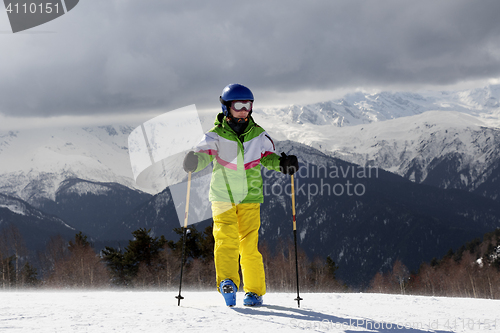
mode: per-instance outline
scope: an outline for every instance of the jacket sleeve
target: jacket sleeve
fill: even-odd
[[[212,132],[207,132],[204,136],[200,142],[194,150],[195,154],[198,158],[198,166],[195,172],[201,171],[209,165],[216,156],[218,152],[218,139],[217,141],[218,136]]]
[[[270,170],[280,171],[280,162],[279,160],[280,156],[276,154],[276,148],[274,143],[270,136],[265,131],[262,137],[262,143],[263,149],[262,156],[260,161],[263,166]]]

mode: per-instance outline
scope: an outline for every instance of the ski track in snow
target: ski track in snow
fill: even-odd
[[[0,332],[180,332],[184,331],[205,332],[292,332],[303,331],[326,332],[482,332],[500,332],[500,301],[494,300],[351,293],[347,294],[329,293],[301,294],[303,300],[299,309],[293,293],[269,293],[264,296],[264,306],[252,308],[242,306],[243,293],[238,293],[237,306],[232,308],[226,307],[222,298],[217,292],[186,291],[182,293],[185,298],[178,307],[175,297],[179,292],[103,291],[71,291],[65,292],[24,291],[0,293]]]

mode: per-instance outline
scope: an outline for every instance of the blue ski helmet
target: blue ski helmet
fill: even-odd
[[[236,100],[249,100],[254,101],[254,97],[250,89],[240,84],[228,84],[223,90],[220,99],[222,110],[224,115],[227,116],[229,113],[230,102]]]

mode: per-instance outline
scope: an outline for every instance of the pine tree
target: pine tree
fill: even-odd
[[[134,240],[129,241],[129,245],[126,249],[125,257],[125,261],[131,263],[134,271],[136,269],[138,263],[143,263],[149,267],[153,264],[154,259],[157,259],[162,248],[167,242],[163,235],[158,239],[157,237],[153,238],[150,234],[151,230],[141,229],[133,232]]]
[[[134,239],[129,241],[129,245],[125,248],[125,252],[107,246],[103,252],[104,259],[107,263],[108,267],[111,271],[114,284],[121,286],[131,286],[140,273],[140,277],[143,285],[148,284],[153,284],[160,271],[164,269],[160,255],[164,246],[167,242],[164,236],[159,237],[154,237],[150,236],[151,230],[141,228],[133,232]]]
[[[186,258],[193,258],[191,259],[199,258],[203,255],[207,256],[206,249],[202,245],[205,236],[198,231],[195,226],[191,226],[187,231],[186,242]],[[170,248],[180,255],[182,249],[183,237],[183,228],[173,228],[174,232],[180,236],[177,242],[169,241],[168,244]],[[213,252],[213,248],[209,251]]]
[[[68,250],[69,248],[70,252],[74,252],[75,249],[79,247],[86,248],[92,247],[89,241],[87,240],[87,236],[85,235],[80,231],[79,233],[75,235],[75,239],[74,242],[72,241],[69,242]]]
[[[327,270],[329,277],[335,280],[336,278],[336,271],[340,268],[336,264],[331,258],[330,256],[327,256],[326,261]]]
[[[38,274],[36,268],[35,268],[28,262],[26,262],[21,270],[20,274],[21,276],[21,286],[31,288],[36,287],[40,284],[40,280],[38,278]]]
[[[128,267],[125,262],[124,255],[120,249],[116,249],[111,247],[106,247],[102,251],[103,257],[110,271],[112,277],[112,281],[114,285],[121,286],[129,286],[132,280],[132,276]]]

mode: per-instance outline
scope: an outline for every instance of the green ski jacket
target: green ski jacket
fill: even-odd
[[[279,157],[276,153],[274,143],[265,130],[254,122],[253,118],[249,116],[249,122],[244,132],[238,136],[229,125],[223,114],[219,113],[212,129],[206,133],[194,151],[198,158],[198,166],[195,172],[202,170],[213,161],[213,169],[210,187],[209,199],[211,202],[218,201],[237,203],[262,203],[264,198],[263,191],[263,182],[261,172],[261,165],[271,170],[280,171],[280,164]]]

